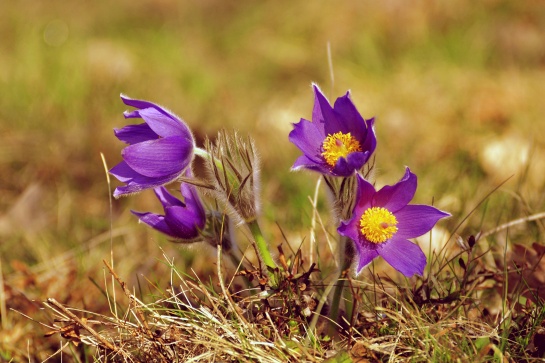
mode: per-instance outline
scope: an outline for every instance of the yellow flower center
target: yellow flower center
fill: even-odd
[[[329,134],[324,141],[322,146],[323,150],[322,154],[321,154],[329,165],[334,166],[339,158],[342,157],[346,158],[348,154],[353,152],[362,151],[360,143],[349,133],[344,134],[340,132],[333,134],[334,135]]]
[[[398,230],[396,226],[398,222],[395,216],[385,208],[381,207],[374,207],[367,209],[360,219],[360,231],[367,240],[374,243],[383,243],[392,237]]]

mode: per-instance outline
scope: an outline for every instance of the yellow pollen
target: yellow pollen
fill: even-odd
[[[395,216],[385,208],[381,207],[373,207],[366,210],[360,219],[360,231],[367,240],[374,243],[383,243],[392,237],[398,230],[396,226],[398,222]]]
[[[334,166],[339,158],[342,157],[346,158],[348,154],[353,152],[362,151],[360,144],[350,133],[343,134],[342,131],[334,134],[328,134],[322,145],[323,149],[322,155],[326,161],[330,166]]]

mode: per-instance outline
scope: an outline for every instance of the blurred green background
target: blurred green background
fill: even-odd
[[[375,116],[379,144],[376,155],[378,184],[397,182],[406,164],[420,177],[416,203],[432,203],[454,214],[442,227],[453,229],[492,188],[514,175],[458,232],[473,233],[544,209],[545,155],[545,4],[542,0],[364,1],[134,1],[22,1],[0,1],[0,248],[4,285],[3,305],[37,315],[40,301],[47,297],[89,308],[104,305],[88,277],[102,284],[102,259],[110,259],[109,224],[113,225],[114,255],[118,272],[132,284],[145,277],[164,285],[162,252],[198,270],[210,252],[201,247],[180,248],[136,222],[129,209],[161,211],[152,193],[113,201],[111,219],[106,178],[100,154],[104,154],[110,168],[121,160],[122,143],[116,140],[111,129],[126,125],[119,93],[156,102],[179,114],[191,127],[200,141],[224,127],[253,135],[262,158],[263,225],[271,241],[281,242],[279,225],[296,246],[307,235],[312,209],[307,197],[312,194],[318,175],[288,171],[299,152],[287,139],[292,123],[311,116],[313,99],[310,83],[317,82],[332,101],[351,88],[353,100],[365,118]],[[11,352],[19,345],[26,350],[26,334],[37,326],[3,310],[2,351]],[[533,242],[540,234],[539,223],[519,231],[518,242]],[[330,43],[334,82],[327,62]],[[320,204],[327,221],[327,201]]]

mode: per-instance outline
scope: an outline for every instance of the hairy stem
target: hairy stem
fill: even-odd
[[[192,150],[194,150],[194,154],[199,156],[205,159],[209,159],[210,157],[210,155],[206,150],[196,147]]]
[[[339,273],[332,299],[331,303],[330,312],[330,316],[332,323],[330,326],[330,333],[334,333],[335,325],[338,321],[339,317],[339,312],[344,289],[345,285],[345,280],[344,275],[345,271],[349,269],[351,265],[352,261],[351,255],[347,254],[346,251],[347,246],[350,242],[348,238],[344,236],[341,236],[339,243],[338,249],[340,265],[339,263]]]

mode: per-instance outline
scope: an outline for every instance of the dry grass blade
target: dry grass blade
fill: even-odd
[[[97,332],[85,321],[81,319],[59,303],[53,298],[47,299],[47,303],[52,305],[61,311],[70,320],[76,323],[80,327],[87,331],[95,338],[106,348],[125,357],[128,357],[124,351],[113,344],[107,340],[101,335]]]
[[[266,319],[259,322],[252,322],[247,319],[248,309],[254,302],[242,299],[242,303],[234,300],[224,283],[220,282],[221,294],[216,293],[212,288],[206,286],[197,278],[188,279],[177,271],[173,263],[169,261],[172,273],[171,288],[166,290],[164,296],[148,304],[135,297],[126,286],[126,284],[105,261],[105,264],[121,288],[128,300],[128,308],[124,317],[98,315],[87,311],[81,311],[82,315],[94,316],[92,320],[78,317],[71,308],[67,308],[53,299],[49,299],[46,306],[53,310],[62,326],[55,325],[46,335],[51,336],[58,334],[76,346],[81,344],[96,348],[95,360],[100,361],[121,362],[148,362],[152,359],[167,362],[210,362],[223,361],[279,363],[289,361],[303,361],[312,362],[319,361],[320,354],[307,348],[302,343],[302,337],[293,336],[291,341],[285,341],[286,337],[275,328],[275,319],[265,312]],[[69,345],[66,344],[56,353],[62,355]],[[218,273],[221,282],[223,274],[218,263]],[[218,251],[221,260],[221,247]]]

